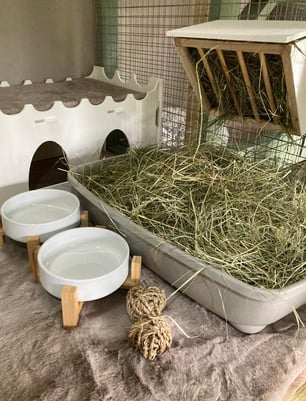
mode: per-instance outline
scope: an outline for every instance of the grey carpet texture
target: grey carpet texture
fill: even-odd
[[[306,329],[302,326],[297,334],[296,318],[293,313],[257,334],[251,335],[242,334],[216,315],[206,310],[181,293],[173,297],[162,314],[168,319],[172,330],[173,343],[171,348],[153,361],[145,360],[128,342],[128,334],[131,324],[125,307],[126,290],[120,289],[106,298],[85,303],[78,327],[72,330],[63,330],[61,320],[61,302],[47,293],[40,284],[35,284],[29,269],[25,247],[6,238],[5,244],[0,250],[0,310],[1,315],[0,338],[0,401],[7,401],[195,401],[280,401],[290,383],[306,367]],[[143,268],[142,285],[157,286],[164,289],[168,295],[174,290],[151,271]],[[298,310],[301,319],[306,322],[306,305]],[[201,335],[195,338],[188,338],[175,326],[174,321],[190,336]]]

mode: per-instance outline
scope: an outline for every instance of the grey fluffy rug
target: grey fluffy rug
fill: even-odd
[[[61,325],[61,302],[49,295],[40,285],[34,284],[32,276],[28,269],[26,251],[24,247],[7,239],[4,247],[0,249],[0,310],[1,316],[0,339],[0,401],[9,401],[151,401],[280,401],[290,383],[306,366],[306,329],[302,327],[296,340],[296,321],[293,313],[256,335],[245,335],[228,325],[225,321],[201,307],[182,294],[173,297],[163,314],[173,318],[189,335],[201,334],[200,337],[190,339],[183,335],[170,319],[174,345],[160,357],[152,361],[146,360],[129,345],[127,338],[130,322],[125,309],[126,290],[120,290],[106,298],[86,303],[82,311],[79,325],[75,330],[65,331]],[[153,285],[163,287],[168,295],[173,290],[149,270],[143,269],[143,285]],[[299,310],[301,318],[306,322],[306,306]]]

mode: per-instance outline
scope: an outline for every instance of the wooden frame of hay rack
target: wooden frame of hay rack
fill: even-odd
[[[190,82],[204,113],[216,116],[223,116],[229,120],[253,121],[260,129],[283,130],[303,135],[306,131],[306,114],[304,110],[306,101],[306,22],[286,21],[268,21],[218,20],[179,29],[167,32],[167,36],[173,37],[179,56]]]

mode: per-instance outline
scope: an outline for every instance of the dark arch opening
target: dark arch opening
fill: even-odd
[[[68,166],[66,161],[67,159],[66,155],[61,146],[52,141],[47,141],[40,145],[34,154],[32,160],[29,173],[29,189],[31,190],[57,184],[67,180],[67,176]]]
[[[109,133],[102,148],[101,157],[110,157],[116,155],[125,154],[127,151],[129,147],[129,143],[127,138],[125,134],[120,130],[119,129],[115,129]]]

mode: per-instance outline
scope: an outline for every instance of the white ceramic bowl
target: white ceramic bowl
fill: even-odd
[[[28,236],[35,235],[39,235],[41,243],[51,236],[63,230],[77,226],[80,222],[80,203],[78,198],[73,194],[67,191],[55,189],[44,188],[25,192],[16,195],[8,199],[1,207],[1,214],[4,233],[9,237],[17,241],[26,242]]]
[[[46,241],[40,248],[38,254],[38,260],[40,280],[42,285],[46,291],[58,298],[61,298],[62,287],[66,285],[78,287],[78,301],[89,301],[105,297],[115,291],[121,286],[128,276],[129,258],[129,247],[125,239],[118,234],[107,229],[91,227],[84,227],[67,230],[55,235]]]

